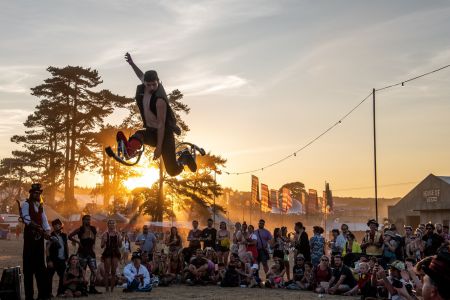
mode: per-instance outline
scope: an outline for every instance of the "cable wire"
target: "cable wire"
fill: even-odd
[[[306,144],[292,153],[274,162],[264,166],[256,169],[239,172],[234,172],[224,171],[225,174],[230,175],[240,175],[253,173],[258,172],[271,167],[277,165],[290,158],[297,156],[297,154],[311,145],[340,124],[345,119],[350,115],[364,103],[373,93],[373,91],[368,95],[355,106],[348,112],[336,122]],[[437,72],[450,67],[450,64],[441,67],[437,69],[431,71],[408,79],[400,82],[382,87],[375,90],[376,92],[392,88],[398,86],[404,86],[405,83],[413,81]]]

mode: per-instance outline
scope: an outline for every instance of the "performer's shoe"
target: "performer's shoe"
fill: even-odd
[[[189,169],[193,172],[196,172],[197,168],[197,165],[189,150],[187,149],[186,149],[182,151],[178,160],[178,162],[182,165],[187,165]]]
[[[128,160],[129,159],[135,157],[137,154],[139,149],[141,149],[142,145],[141,141],[139,139],[131,137],[128,141],[125,135],[122,131],[119,131],[116,136],[116,138],[117,142],[122,141],[124,144],[126,149],[126,153],[125,154]]]
[[[96,290],[95,286],[91,286],[89,289],[88,293],[91,294],[103,294],[97,290]]]

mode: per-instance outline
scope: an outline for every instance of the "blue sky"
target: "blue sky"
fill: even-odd
[[[228,171],[244,171],[265,165],[296,150],[332,124],[367,95],[372,89],[405,79],[450,63],[450,1],[264,1],[0,1],[0,20],[0,135],[4,140],[0,157],[7,157],[14,146],[9,141],[10,136],[23,132],[22,123],[38,102],[30,93],[30,88],[42,82],[48,75],[45,70],[47,66],[79,65],[98,69],[104,81],[101,87],[132,97],[137,82],[130,67],[123,61],[123,54],[128,50],[142,69],[157,69],[166,89],[181,89],[192,112],[185,118],[191,128],[188,139],[228,159]],[[450,175],[448,156],[450,148],[450,69],[377,95],[378,127],[379,181],[381,185],[406,182],[417,182],[429,174]],[[286,182],[300,180],[310,188],[322,189],[325,180],[336,190],[371,186],[373,181],[371,103],[367,102],[336,129],[293,159],[256,175],[271,187],[277,187]],[[249,191],[250,176],[223,176],[218,178],[224,185]],[[380,194],[387,197],[404,195],[414,184],[380,188]],[[359,196],[372,196],[372,189],[359,189],[341,193]],[[98,180],[94,175],[80,177],[80,184]],[[124,114],[118,111],[110,119],[111,123],[119,121]]]

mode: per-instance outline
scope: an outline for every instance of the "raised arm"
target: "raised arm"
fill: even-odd
[[[132,58],[130,54],[127,52],[125,55],[125,59],[130,65],[133,69],[136,75],[139,79],[141,81],[143,81],[144,73],[137,67]]]

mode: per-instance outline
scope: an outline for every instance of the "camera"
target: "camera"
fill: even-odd
[[[403,286],[403,284],[401,280],[397,279],[394,278],[392,284],[395,288],[402,288]]]

